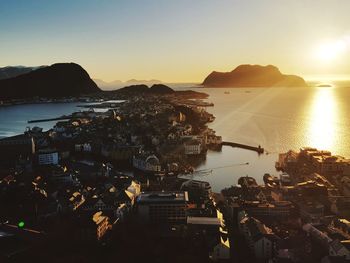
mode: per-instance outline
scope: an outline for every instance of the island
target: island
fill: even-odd
[[[245,64],[237,67],[230,72],[220,72],[214,71],[208,75],[205,79],[202,84],[205,87],[273,87],[271,86],[280,87],[306,87],[307,85],[304,79],[298,76],[292,75],[288,75],[282,74],[278,68],[272,65],[263,66],[259,65],[253,65]]]

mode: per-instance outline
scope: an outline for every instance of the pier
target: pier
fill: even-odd
[[[42,119],[34,120],[30,120],[26,123],[31,123],[46,122],[53,121],[66,120],[71,119],[71,116],[63,116],[54,118]]]
[[[264,147],[263,149],[260,145],[257,147],[251,146],[243,144],[236,143],[232,142],[228,142],[224,141],[220,144],[223,146],[228,146],[240,148],[249,150],[254,151],[255,151],[260,154],[264,153]]]

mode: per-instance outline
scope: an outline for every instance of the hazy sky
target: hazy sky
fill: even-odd
[[[93,78],[99,78],[109,81],[117,79],[124,80],[133,78],[142,79],[158,79],[169,82],[200,82],[212,70],[229,71],[241,63],[274,64],[286,73],[306,76],[320,74],[350,74],[350,1],[324,0],[258,0],[254,1],[192,0],[185,1],[177,0],[101,1],[75,0],[43,1],[21,0],[0,0],[0,66],[13,65],[46,65],[58,62],[76,62],[83,66]]]

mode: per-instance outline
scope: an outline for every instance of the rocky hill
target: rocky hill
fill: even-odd
[[[203,82],[202,85],[206,87],[269,87],[273,86],[280,87],[306,87],[307,85],[303,78],[293,75],[286,75],[281,73],[277,67],[270,65],[266,66],[254,65],[240,65],[230,72],[218,72],[214,71],[207,76]]]
[[[101,91],[89,75],[80,65],[73,63],[58,63],[50,66],[37,69],[15,77],[0,80],[0,99],[17,99],[21,98],[44,97],[52,98],[56,97],[77,96]]]

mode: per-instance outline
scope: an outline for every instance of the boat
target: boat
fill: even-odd
[[[225,91],[224,94],[230,94],[230,92],[229,91]]]
[[[317,85],[317,87],[334,87],[330,84],[319,84],[321,85]]]

